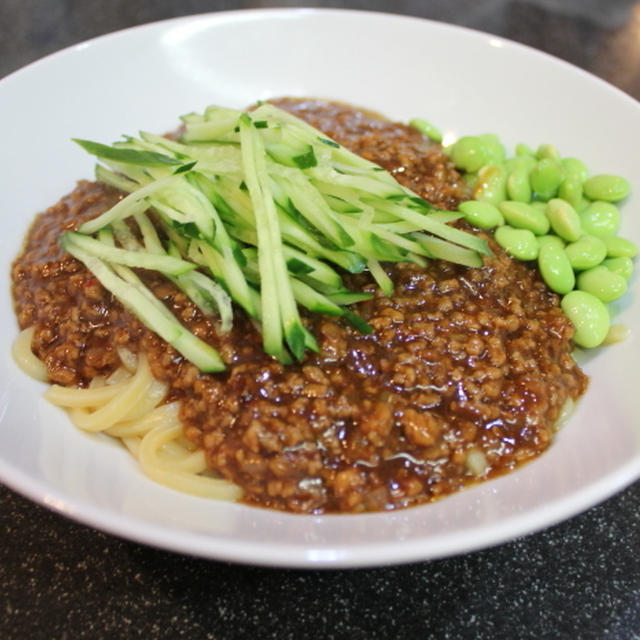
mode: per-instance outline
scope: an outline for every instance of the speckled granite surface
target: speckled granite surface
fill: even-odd
[[[278,570],[230,565],[186,557],[124,541],[63,519],[0,486],[0,639],[44,638],[239,638],[433,638],[437,639],[564,638],[640,639],[640,486],[639,482],[598,507],[546,531],[488,550],[440,561],[376,569],[322,572]],[[640,4],[626,1],[572,0],[451,0],[354,1],[314,1],[304,5],[386,10],[461,24],[518,40],[573,62],[640,98]],[[1,0],[0,5],[0,77],[58,48],[110,31],[158,19],[218,9],[301,5],[293,2],[245,2],[193,0],[110,0]]]

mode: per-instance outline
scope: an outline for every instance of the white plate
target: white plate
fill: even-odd
[[[286,9],[211,14],[163,22],[121,32],[78,45],[33,64],[0,82],[0,120],[3,124],[3,170],[0,176],[1,247],[3,282],[0,321],[3,365],[0,372],[0,478],[15,490],[70,517],[106,531],[149,544],[204,557],[281,566],[365,566],[442,557],[502,542],[571,516],[609,496],[640,476],[640,417],[636,379],[639,352],[637,331],[623,344],[594,352],[585,366],[592,383],[576,412],[548,453],[514,473],[426,506],[396,512],[353,516],[298,516],[193,498],[159,487],[143,477],[124,449],[75,430],[64,415],[41,399],[43,386],[26,378],[13,364],[8,351],[16,330],[8,286],[9,265],[33,216],[73,188],[76,179],[92,176],[93,161],[70,141],[71,136],[109,142],[139,129],[161,132],[174,128],[178,115],[215,103],[239,107],[273,95],[324,96],[366,106],[399,120],[421,115],[438,124],[450,137],[464,133],[499,132],[506,144],[554,142],[564,154],[580,156],[594,172],[619,172],[638,186],[637,151],[640,147],[640,109],[638,103],[594,77],[553,58],[496,37],[417,19],[361,12]],[[640,294],[620,301],[620,319],[633,327],[640,326]],[[625,204],[624,235],[639,240],[638,197]]]

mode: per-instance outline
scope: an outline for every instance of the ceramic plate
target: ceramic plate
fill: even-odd
[[[77,179],[92,177],[93,161],[69,140],[74,137],[111,141],[140,129],[161,132],[174,128],[178,116],[213,103],[237,107],[277,95],[318,96],[366,106],[399,121],[422,115],[438,125],[450,139],[465,133],[498,132],[506,144],[552,142],[566,155],[580,156],[593,171],[626,175],[638,189],[637,150],[640,146],[640,107],[634,100],[601,81],[561,61],[497,37],[423,20],[379,14],[332,10],[283,9],[209,14],[147,25],[85,42],[35,63],[0,81],[0,100],[3,128],[3,170],[0,176],[0,206],[3,285],[0,318],[3,366],[0,370],[0,479],[17,491],[78,521],[129,539],[202,557],[268,565],[307,567],[366,566],[429,559],[469,551],[515,538],[569,517],[607,497],[640,476],[640,413],[636,380],[639,352],[637,331],[623,344],[594,351],[584,365],[592,380],[588,392],[550,450],[516,472],[422,507],[389,513],[335,516],[298,516],[189,497],[151,483],[119,445],[75,430],[64,414],[48,405],[41,396],[44,386],[26,378],[13,364],[8,350],[17,331],[6,273],[32,217],[72,189]],[[640,326],[640,295],[636,292],[618,302],[619,319],[631,327]],[[638,215],[624,218],[623,235],[640,240]],[[632,213],[639,203],[634,195],[623,209]]]

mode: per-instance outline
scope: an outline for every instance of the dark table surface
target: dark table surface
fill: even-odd
[[[406,638],[640,638],[640,482],[566,523],[499,547],[448,559],[380,569],[325,571],[279,570],[232,565],[177,555],[115,538],[65,519],[0,486],[0,638]],[[640,99],[640,3],[623,0],[381,0],[326,1],[306,2],[304,6],[367,9],[408,14],[467,26],[516,40],[563,58],[601,77]],[[213,0],[0,0],[0,77],[55,50],[111,31],[156,20],[209,11],[274,6],[302,6],[292,2],[249,2]]]

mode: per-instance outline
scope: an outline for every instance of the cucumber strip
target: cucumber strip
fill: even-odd
[[[420,213],[388,200],[384,202],[379,202],[374,206],[395,215],[400,219],[414,224],[422,230],[446,240],[486,255],[490,255],[490,250],[485,240],[470,233],[457,229],[432,218],[429,214]]]
[[[140,251],[143,247],[126,222],[122,220],[112,222],[111,228],[116,239],[123,249],[130,251]],[[145,215],[143,214],[135,214],[138,215]]]
[[[414,237],[417,243],[423,246],[429,257],[440,259],[470,267],[483,267],[483,261],[480,255],[476,252],[447,242],[441,239],[423,234],[415,234]]]
[[[238,264],[230,246],[224,246],[220,252],[212,245],[200,240],[195,240],[191,245],[189,252],[189,258],[208,268],[212,275],[222,282],[234,301],[238,303],[247,313],[251,317],[256,317],[257,314],[250,288],[242,271]]]
[[[309,268],[305,275],[309,278],[330,287],[337,288],[343,288],[342,278],[335,270],[325,263],[309,255],[290,246],[283,245],[283,253],[288,265],[291,260],[298,260]]]
[[[158,171],[157,168],[147,167],[143,167],[105,160],[101,162],[117,174],[124,176],[128,179],[138,184],[137,189],[149,184],[156,180],[172,175],[173,171],[165,169]]]
[[[220,285],[198,271],[194,271],[171,279],[200,309],[206,316],[211,317],[218,314],[220,318],[219,331],[225,334],[232,328],[233,314],[231,299]]]
[[[88,221],[80,226],[78,232],[86,234],[93,234],[101,228],[110,224],[115,220],[123,219],[147,209],[148,205],[145,199],[148,196],[166,187],[175,183],[181,177],[171,176],[171,177],[151,183],[128,195],[111,208],[96,218]]]
[[[241,172],[241,160],[239,148],[233,145],[225,144],[187,144],[146,132],[141,132],[140,134],[144,142],[154,144],[171,152],[185,161],[188,159],[197,161],[200,171],[205,166],[209,166],[209,170],[214,172],[219,171],[224,172],[237,173]]]
[[[180,259],[165,255],[158,255],[122,249],[105,244],[91,237],[75,232],[66,232],[63,236],[65,247],[76,247],[88,254],[104,260],[110,262],[131,267],[154,270],[171,275],[179,275],[195,269],[196,265]]]
[[[138,281],[137,283],[128,282],[114,273],[108,265],[99,258],[86,252],[81,248],[73,243],[71,234],[66,233],[61,240],[63,248],[86,266],[108,291],[112,293],[125,307],[129,309],[150,329],[156,333],[203,372],[215,372],[224,370],[225,366],[218,352],[212,347],[188,331],[151,292]]]
[[[182,290],[207,317],[212,317],[216,315],[220,317],[219,331],[224,334],[231,329],[233,317],[231,299],[221,286],[197,270],[177,276],[167,276],[172,282]],[[170,242],[167,251],[163,247],[153,224],[145,214],[138,214],[135,218],[141,233],[146,251],[160,255],[167,254],[176,258],[182,258],[176,245]]]
[[[385,199],[391,197],[404,195],[404,191],[398,183],[392,183],[377,180],[367,175],[353,175],[340,173],[331,167],[321,166],[317,166],[306,170],[305,173],[316,181],[335,183],[339,185],[356,189],[370,195]]]
[[[240,132],[241,148],[247,185],[254,208],[258,238],[258,259],[262,286],[261,289],[263,333],[265,352],[278,356],[283,352],[282,334],[296,359],[302,359],[305,348],[305,330],[301,322],[291,287],[291,281],[286,270],[286,265],[282,251],[282,243],[277,212],[271,194],[264,150],[261,139],[248,114],[243,114],[240,118]],[[276,303],[275,308],[270,298],[272,295]],[[272,317],[275,310],[276,318]]]
[[[344,315],[344,310],[328,298],[300,280],[292,278],[291,285],[294,296],[297,302],[312,312],[335,317],[339,317]]]
[[[457,212],[442,210],[443,211],[436,210],[428,214],[431,219],[445,224],[459,220],[463,218],[463,214]]]
[[[205,120],[212,120],[220,118],[235,118],[237,122],[237,120],[241,115],[243,111],[235,109],[218,105],[210,105],[205,108],[204,115]]]
[[[180,141],[160,135],[144,131],[139,132],[140,137],[139,144],[153,145],[157,148],[164,149],[172,154],[176,157],[184,158],[191,157],[191,147],[180,142]]]
[[[125,192],[130,193],[138,189],[141,185],[137,182],[123,175],[108,169],[104,166],[99,164],[95,168],[95,176],[97,180],[114,187]]]
[[[344,318],[355,328],[362,334],[368,335],[374,332],[374,328],[362,318],[355,313],[347,309],[345,311]]]
[[[332,210],[341,213],[349,214],[354,213],[362,213],[362,207],[357,206],[342,198],[331,194],[322,193],[322,195],[329,206]]]
[[[160,210],[169,217],[179,222],[195,224],[204,238],[213,238],[215,234],[222,232],[223,226],[215,209],[211,203],[198,188],[194,186],[188,175],[177,177],[171,189],[158,190],[149,200],[153,208]]]
[[[188,123],[205,122],[205,115],[194,112],[189,112],[191,113],[185,114],[180,116],[180,120],[182,120],[185,124]]]
[[[385,296],[389,296],[392,295],[394,286],[392,281],[383,269],[379,262],[376,260],[369,260],[367,263],[368,268],[372,276]]]
[[[405,237],[379,225],[361,222],[360,227],[364,230],[369,231],[377,236],[391,245],[403,249],[408,252],[413,252],[418,254],[427,255],[424,249],[419,243],[412,239]]]
[[[156,229],[148,217],[145,213],[138,213],[134,217],[142,236],[142,239],[146,249],[152,253],[159,254],[165,253],[165,250],[158,236]],[[176,257],[182,257],[178,254],[173,256]]]
[[[362,222],[345,218],[342,222],[354,240],[354,251],[368,259],[387,261],[400,261],[404,260],[405,254],[400,248],[391,243],[385,241],[378,235],[376,231],[370,231],[364,228]]]
[[[305,139],[312,139],[330,147],[333,157],[352,166],[375,170],[380,170],[379,166],[355,154],[336,142],[330,139],[323,133],[309,124],[284,110],[281,109],[270,103],[264,103],[253,112],[256,118],[261,117],[268,119],[272,118],[278,122],[289,125],[295,133],[299,133],[305,136]],[[391,180],[395,182],[391,176]]]
[[[276,174],[271,173],[272,177],[288,196],[295,207],[306,220],[339,247],[348,248],[353,244],[353,240],[338,221],[336,213],[330,208],[317,190],[308,182],[303,173],[294,169],[286,170],[279,168]]]
[[[202,122],[194,122],[186,123],[185,131],[179,138],[185,143],[196,142],[213,142],[222,139],[230,133],[232,133],[237,125],[237,116],[234,117],[206,120]]]
[[[166,155],[154,152],[106,145],[88,140],[76,139],[72,140],[78,144],[87,152],[99,158],[129,164],[139,165],[147,167],[173,165],[180,165],[181,161]]]
[[[364,292],[353,292],[346,290],[326,295],[333,302],[341,306],[345,306],[353,304],[372,299],[375,295]]]

